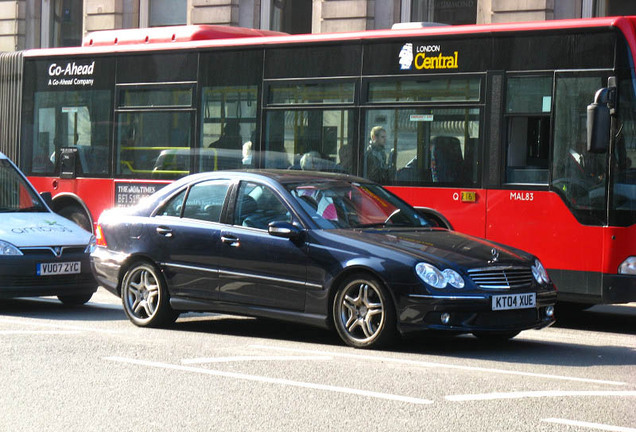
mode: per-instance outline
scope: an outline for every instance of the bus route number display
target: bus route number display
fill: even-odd
[[[166,184],[162,183],[150,183],[128,182],[115,182],[115,207],[128,207],[136,205],[141,199],[154,193],[162,188]]]

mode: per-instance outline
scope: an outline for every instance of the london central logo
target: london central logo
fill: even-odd
[[[458,69],[458,51],[454,51],[452,55],[443,55],[440,45],[424,45],[414,46],[413,43],[405,43],[402,47],[399,53],[399,62],[401,70],[410,70],[414,67],[418,70]]]

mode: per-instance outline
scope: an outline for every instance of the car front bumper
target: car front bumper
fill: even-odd
[[[410,295],[403,298],[398,309],[398,325],[401,332],[405,333],[421,330],[440,330],[460,333],[471,332],[512,332],[530,329],[539,329],[555,324],[555,315],[549,313],[549,306],[553,308],[556,302],[556,291],[536,293],[536,306],[529,308],[506,310],[492,310],[492,295],[488,294],[457,296],[431,295]]]
[[[35,255],[13,256],[0,256],[0,298],[52,296],[66,296],[81,295],[95,292],[98,285],[91,272],[88,254],[78,254],[68,254],[58,258],[54,258],[50,255],[46,256]],[[37,274],[37,265],[44,263],[64,263],[67,262],[81,262],[81,272],[77,274],[69,274],[47,275],[41,276]]]

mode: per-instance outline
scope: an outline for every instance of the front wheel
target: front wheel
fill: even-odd
[[[389,295],[381,282],[372,276],[359,274],[350,277],[343,281],[334,299],[333,308],[333,317],[336,330],[343,341],[350,346],[358,348],[375,348],[388,345],[393,341],[396,335],[396,314]]]
[[[156,267],[146,262],[139,262],[133,264],[126,272],[122,282],[121,297],[124,310],[129,319],[136,325],[142,327],[160,327],[174,322],[179,315],[170,307],[167,291],[164,280]]]

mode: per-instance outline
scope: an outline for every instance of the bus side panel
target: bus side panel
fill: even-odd
[[[487,210],[488,214],[486,237],[491,240],[512,246],[534,254],[539,257],[557,286],[561,300],[580,301],[601,300],[603,261],[599,256],[604,244],[605,230],[601,227],[580,225],[556,193],[544,191],[512,190],[490,190],[488,196]]]
[[[414,207],[424,207],[434,209],[450,222],[454,230],[479,237],[486,237],[485,227],[486,195],[486,190],[464,188],[460,189],[455,188],[387,187]],[[475,201],[470,201],[473,196]],[[470,193],[467,198],[466,192]]]
[[[50,177],[29,177],[29,179],[36,189],[40,192],[48,191],[52,193],[54,200],[57,195],[65,193],[76,195],[83,198],[81,202],[90,210],[92,219],[96,223],[103,210],[110,208],[114,206],[114,183],[112,179],[94,179],[84,178],[79,181],[76,179],[62,179]]]

